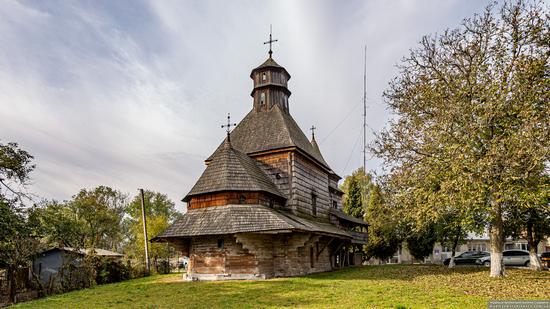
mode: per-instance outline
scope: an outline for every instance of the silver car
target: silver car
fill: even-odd
[[[503,250],[503,259],[504,265],[509,266],[529,266],[530,260],[529,252],[524,250]],[[476,264],[487,266],[490,266],[491,260],[490,256],[486,256],[476,260]]]

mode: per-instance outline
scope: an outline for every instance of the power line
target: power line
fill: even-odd
[[[354,153],[358,142],[361,136],[362,130],[359,130],[359,134],[358,134],[356,139],[352,150],[349,156],[345,166],[344,168],[344,172],[346,170],[349,163]]]
[[[320,144],[324,142],[327,138],[331,136],[331,134],[335,132],[345,121],[353,112],[359,106],[361,102],[358,102],[348,113],[325,137],[319,142]]]

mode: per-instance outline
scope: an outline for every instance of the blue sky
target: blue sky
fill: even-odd
[[[312,124],[317,127],[316,136],[325,158],[338,174],[345,177],[362,164],[361,143],[358,139],[362,125],[362,100],[363,46],[367,43],[368,140],[372,141],[373,133],[384,127],[392,116],[386,108],[382,94],[391,79],[399,73],[395,66],[424,35],[437,33],[458,26],[463,19],[483,10],[489,1],[460,0],[376,1],[70,1],[23,1],[3,0],[0,4],[0,142],[15,142],[35,156],[36,168],[29,191],[41,198],[64,200],[77,193],[80,188],[108,185],[133,195],[142,187],[166,193],[183,210],[181,199],[190,189],[204,168],[203,160],[210,155],[226,135],[220,127],[229,111],[237,122],[252,108],[250,70],[267,59],[267,48],[262,43],[268,39],[270,23],[279,42],[274,44],[274,59],[290,72],[290,111],[307,135]],[[369,169],[384,173],[379,161],[372,157],[367,164]]]

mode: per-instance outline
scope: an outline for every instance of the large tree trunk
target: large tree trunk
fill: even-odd
[[[505,270],[503,260],[504,234],[503,222],[502,217],[502,211],[500,206],[497,202],[492,202],[493,217],[490,228],[490,242],[491,250],[490,277],[499,277],[504,276]]]
[[[454,268],[455,264],[455,250],[453,247],[452,252],[452,253],[449,263],[448,268]]]
[[[541,261],[538,256],[538,246],[539,242],[535,236],[534,233],[534,229],[533,225],[529,223],[527,226],[527,239],[529,247],[530,263],[530,269],[536,271],[542,271],[542,268]]]
[[[452,250],[451,258],[448,267],[450,268],[454,268],[455,264],[455,259],[456,249],[458,245],[459,240],[461,231],[461,227],[459,226],[457,229],[457,233],[453,243]]]
[[[540,259],[537,253],[536,245],[532,246],[530,245],[529,253],[530,255],[530,269],[536,271],[542,271],[542,264]]]

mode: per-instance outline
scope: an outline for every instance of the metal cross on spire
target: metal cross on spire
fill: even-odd
[[[314,132],[316,128],[317,129],[313,124],[310,129],[312,132],[312,140],[316,139],[315,138]]]
[[[227,120],[227,124],[221,125],[221,128],[226,128],[227,136],[229,142],[230,140],[230,135],[231,129],[229,129],[233,126],[236,126],[236,123],[231,123],[230,114],[231,113],[228,113]]]
[[[273,40],[272,37],[272,26],[270,23],[270,30],[269,39],[268,41],[263,43],[265,46],[265,44],[269,44],[269,58],[272,58],[272,43],[276,42],[279,40],[277,39]]]

